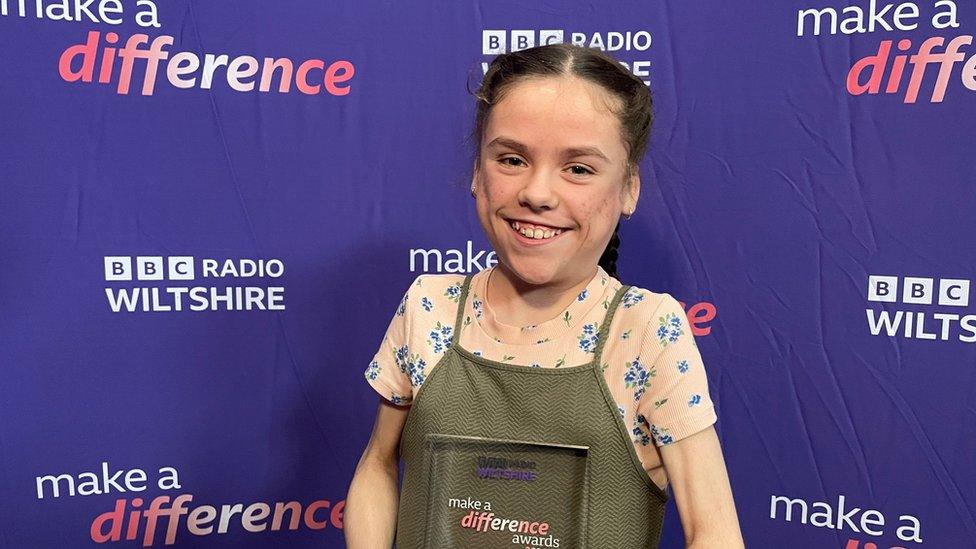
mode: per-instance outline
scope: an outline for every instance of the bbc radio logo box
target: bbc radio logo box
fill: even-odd
[[[939,279],[937,283],[934,278],[869,275],[868,301],[928,305],[936,304],[941,306],[964,307],[969,305],[970,280],[947,278]]]
[[[585,32],[567,31],[559,29],[482,29],[482,54],[487,57],[524,50],[533,47],[561,43],[568,43],[609,52],[626,68],[633,74],[649,85],[650,67],[651,61],[641,54],[651,48],[652,40],[651,33],[645,30],[631,31],[607,31]],[[489,63],[482,61],[483,74],[487,72]]]
[[[160,280],[191,280],[195,278],[193,256],[173,256],[165,258],[158,256],[106,256],[104,259],[105,281]]]
[[[109,308],[113,313],[162,312],[240,311],[279,311],[285,309],[284,296],[285,288],[276,280],[284,274],[284,263],[278,259],[229,258],[225,259],[197,258],[190,256],[103,256],[104,276],[107,286],[104,290]]]
[[[542,30],[538,31],[532,30],[484,30],[482,36],[482,49],[483,55],[497,55],[506,53],[510,51],[514,52],[534,47],[538,45],[546,45],[564,42],[564,30]]]
[[[653,42],[651,33],[645,30],[627,31],[568,32],[559,29],[487,29],[482,31],[482,55],[496,55],[524,50],[533,47],[567,42],[575,45],[598,49],[608,52],[643,52],[649,50]]]
[[[976,342],[976,314],[967,314],[959,309],[970,306],[970,281],[966,279],[884,275],[868,275],[867,301],[874,306],[865,309],[869,333],[875,336],[897,337],[922,340]]]

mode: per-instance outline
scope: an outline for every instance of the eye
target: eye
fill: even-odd
[[[525,164],[521,158],[513,156],[506,156],[508,157],[503,157],[498,160],[501,164],[507,167],[518,167]]]
[[[573,175],[593,175],[595,172],[583,165],[576,164],[569,167],[570,170]]]

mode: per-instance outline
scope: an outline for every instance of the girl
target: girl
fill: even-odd
[[[640,194],[639,164],[646,147],[651,121],[651,96],[646,86],[605,53],[560,43],[499,55],[491,64],[478,91],[475,136],[477,147],[471,190],[480,222],[500,263],[475,275],[419,275],[406,292],[365,377],[382,396],[373,431],[349,488],[343,528],[349,548],[400,547],[534,547],[657,548],[669,486],[674,495],[688,547],[742,547],[742,540],[721,449],[713,425],[717,421],[701,359],[681,305],[670,295],[621,284],[616,275],[619,218],[632,216]],[[397,489],[399,457],[406,463],[402,491]]]

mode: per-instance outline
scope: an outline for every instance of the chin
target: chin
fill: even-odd
[[[558,273],[556,266],[550,262],[542,262],[538,260],[518,260],[506,263],[510,270],[520,279],[529,284],[538,285],[546,284],[552,281]]]

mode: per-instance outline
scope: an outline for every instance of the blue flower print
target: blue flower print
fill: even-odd
[[[599,334],[597,331],[598,326],[597,323],[583,325],[582,334],[578,336],[580,349],[588,353],[594,353],[599,339]]]
[[[541,364],[537,363],[533,363],[529,366],[531,367],[536,368],[541,368]]]
[[[650,378],[656,376],[656,370],[653,366],[649,372],[640,361],[638,356],[633,361],[627,363],[627,370],[624,376],[625,387],[635,389],[634,400],[638,401],[650,383]]]
[[[394,355],[394,361],[398,366],[402,373],[407,373],[407,362],[409,354],[409,345],[403,345],[395,350]]]
[[[619,414],[621,419],[624,419],[625,415],[625,410],[622,406],[618,405],[617,408]]]
[[[425,365],[425,363],[422,359],[419,364],[421,369],[415,371],[411,378],[411,385],[418,387],[424,383],[426,376],[422,369]]]
[[[626,292],[622,298],[622,301],[624,308],[629,308],[633,306],[642,301],[644,297],[643,293],[632,288]]]
[[[429,312],[433,309],[433,304],[430,299],[429,299],[425,296],[421,299],[421,304],[424,309]]]
[[[404,397],[400,396],[395,393],[394,392],[391,396],[391,402],[396,405],[400,405],[404,403]]]
[[[679,372],[683,374],[687,372],[689,368],[689,365],[687,360],[682,360],[677,362],[677,368]]]
[[[674,313],[667,313],[666,315],[659,318],[659,327],[657,331],[657,335],[660,343],[664,348],[670,343],[676,342],[680,336],[684,334],[682,327],[681,319]]]
[[[472,301],[472,305],[475,311],[476,315],[478,319],[482,318],[483,312],[482,305],[483,307],[483,302],[474,294]]]
[[[447,298],[456,303],[459,303],[459,300],[461,292],[461,283],[460,282],[453,284],[447,288],[444,294]]]
[[[635,443],[639,443],[643,446],[647,446],[651,441],[651,437],[645,433],[638,427],[634,427],[632,430],[633,435],[635,435],[634,439],[633,439]]]
[[[407,375],[412,386],[418,386],[423,384],[426,376],[424,371],[426,366],[426,361],[417,354],[409,354],[409,345],[405,345],[395,350],[395,360],[401,372]]]
[[[473,355],[481,357],[482,355],[482,351],[478,350],[471,351]]]
[[[701,395],[699,394],[692,394],[688,402],[688,406],[691,407],[700,404],[701,400]]]
[[[650,427],[652,435],[662,444],[669,444],[675,441],[674,440],[670,433],[669,429],[656,426],[652,424]]]
[[[652,439],[648,430],[649,424],[646,419],[642,414],[637,414],[634,418],[633,426],[631,431],[634,436],[633,441],[642,445],[642,446],[646,446],[650,444]]]
[[[408,299],[409,292],[405,293],[400,302],[396,311],[396,316],[401,316],[405,314],[406,307],[406,303]]]
[[[428,333],[427,343],[433,346],[434,353],[440,353],[445,350],[450,348],[452,344],[452,340],[453,326],[442,324],[439,320],[432,330]]]
[[[584,301],[587,298],[588,294],[588,290],[589,289],[585,288],[578,294],[577,299],[577,301],[580,302]]]
[[[365,377],[370,380],[375,380],[380,372],[381,368],[379,364],[376,360],[372,360],[365,372]]]
[[[426,361],[418,355],[414,355],[410,358],[412,359],[408,364],[408,368],[407,372],[410,378],[411,386],[418,386],[422,385],[426,377],[425,373]]]

